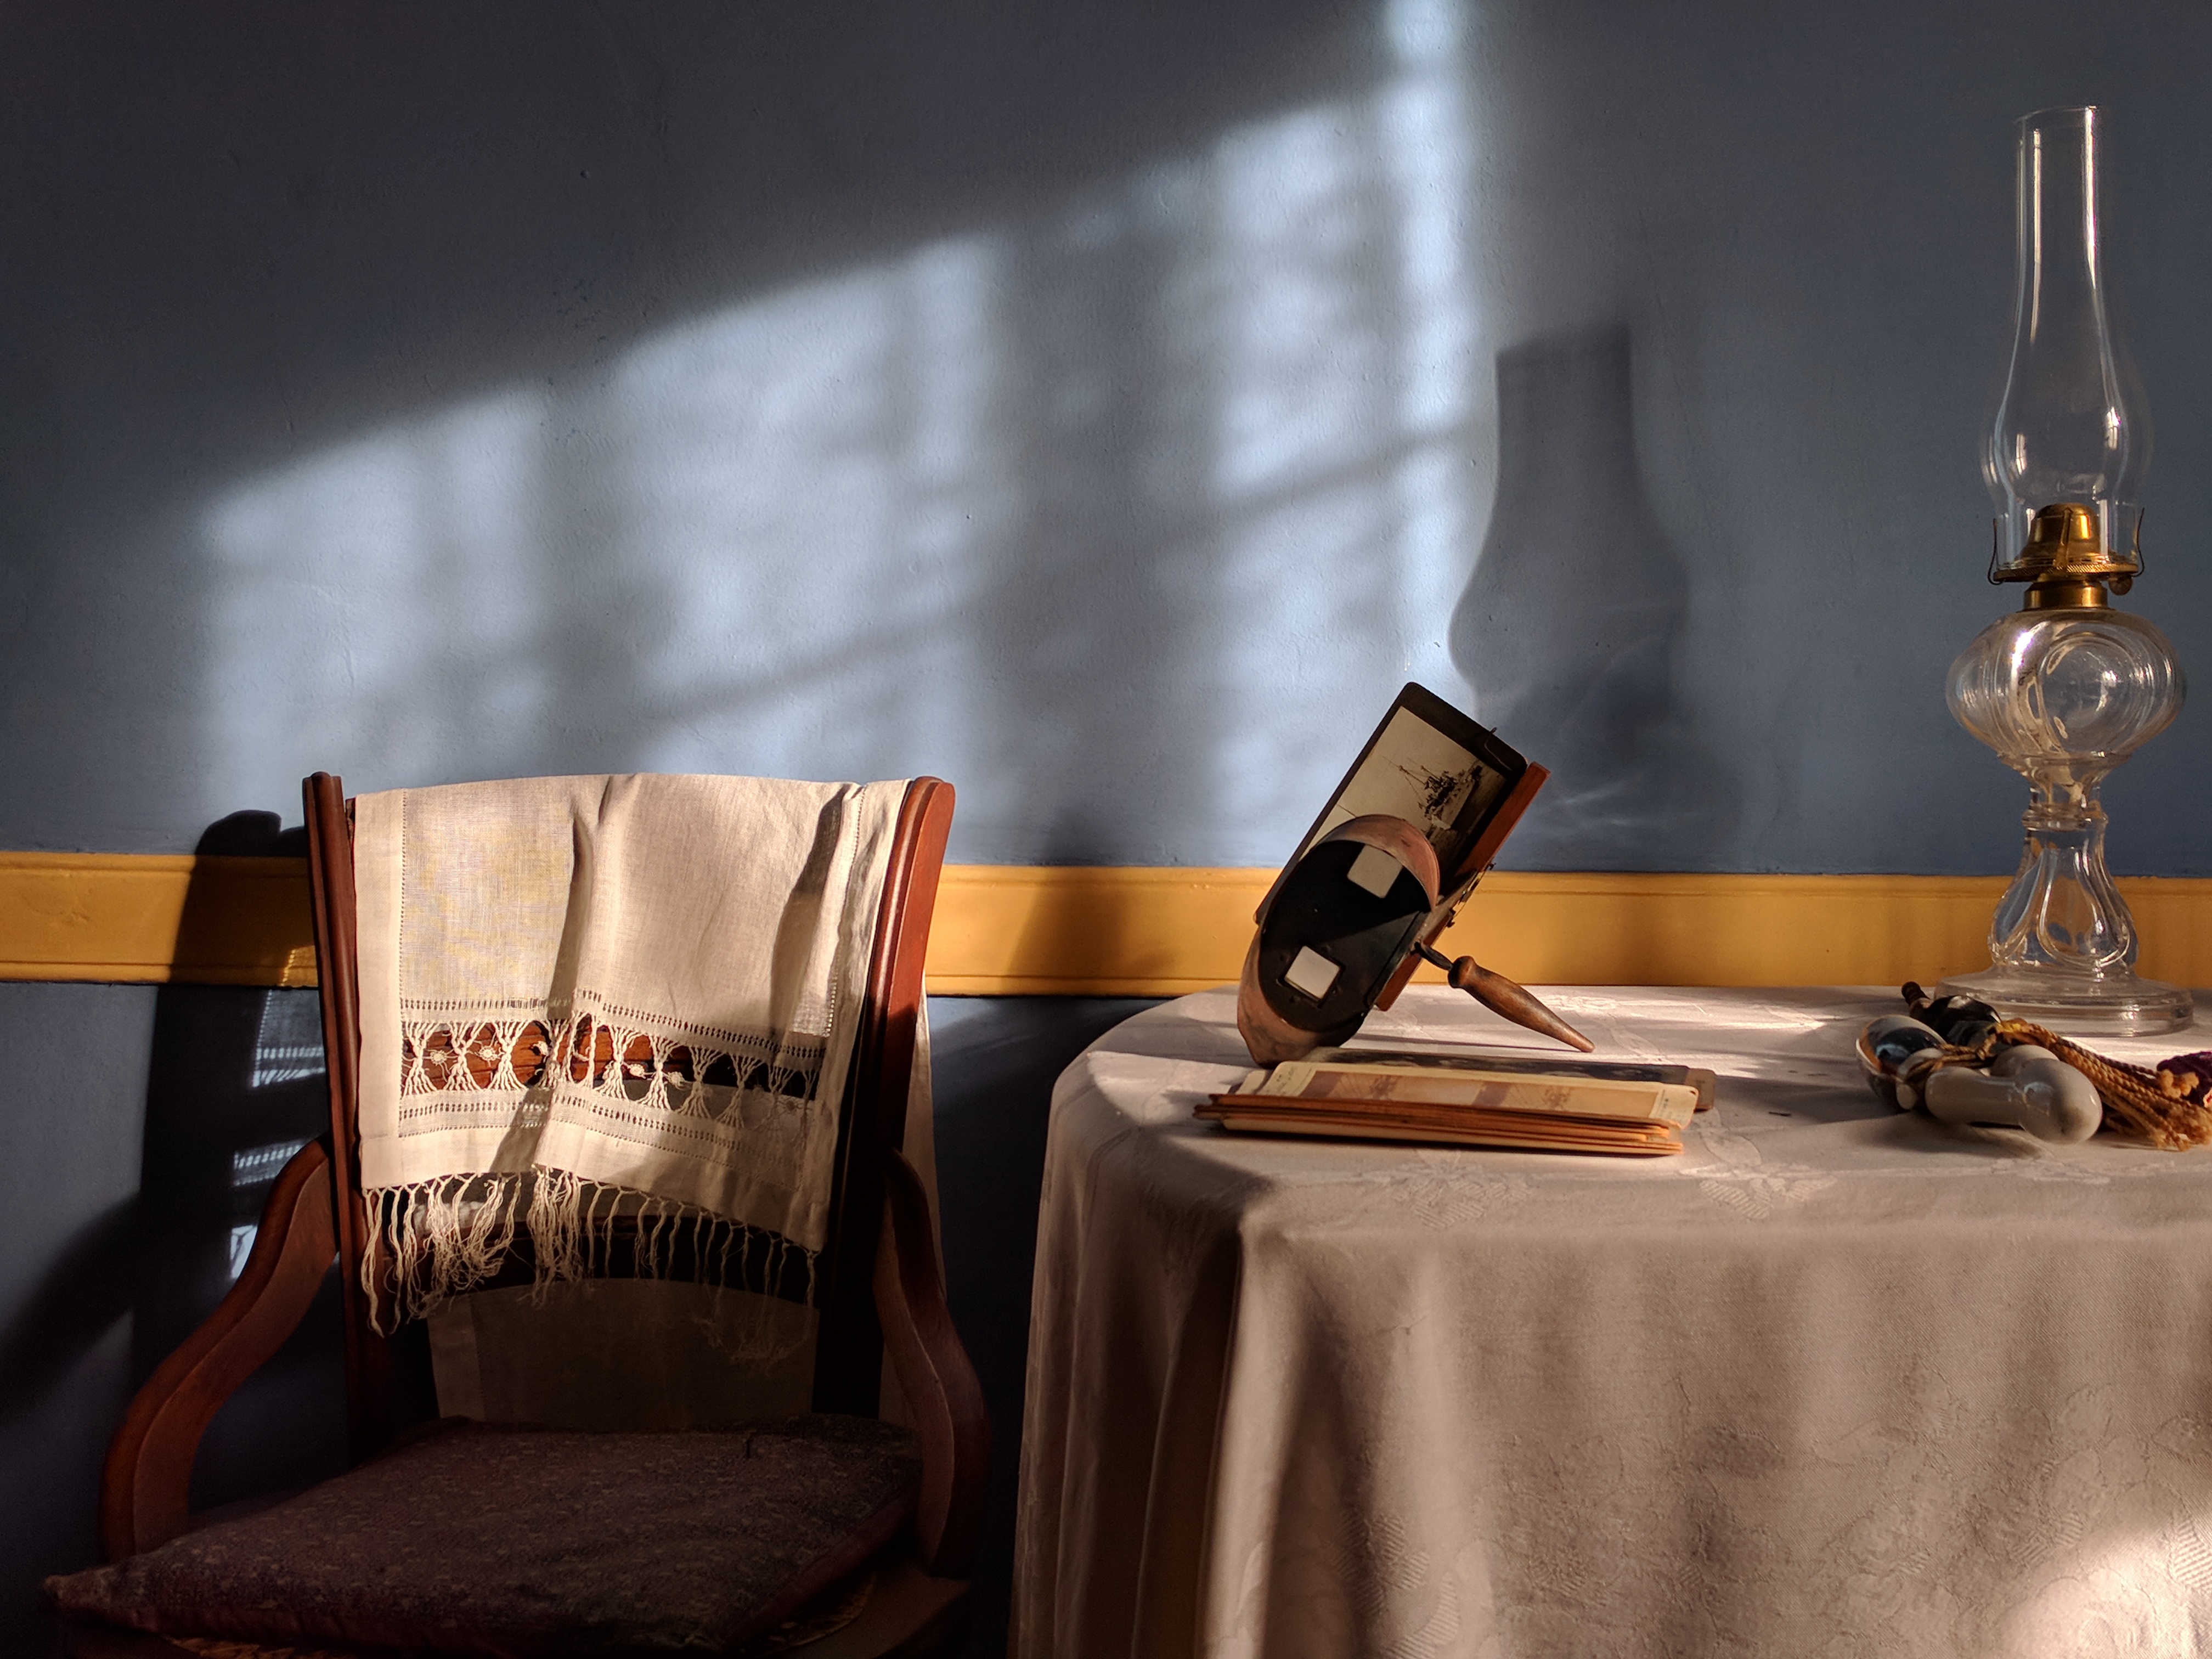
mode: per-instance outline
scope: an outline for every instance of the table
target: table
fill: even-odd
[[[1191,1120],[1192,1104],[1246,1069],[1227,988],[1163,1005],[1118,1026],[1072,1064],[1055,1089],[1041,1213],[1024,1434],[1013,1653],[1020,1659],[1135,1654],[1313,1656],[2060,1656],[2212,1652],[2212,1151],[2163,1154],[2110,1139],[2065,1148],[1888,1111],[1860,1082],[1850,1043],[1863,1019],[1900,1009],[1893,993],[1580,988],[1543,994],[1611,1054],[1712,1066],[1723,1083],[1679,1158],[1648,1161],[1237,1136]],[[1361,1042],[1492,1038],[1533,1052],[1546,1047],[1443,988],[1415,988]],[[2154,1060],[2209,1039],[2203,1030],[2094,1047]]]

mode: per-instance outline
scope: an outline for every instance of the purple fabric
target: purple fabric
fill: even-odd
[[[289,1644],[335,1643],[508,1656],[726,1652],[771,1627],[884,1547],[911,1516],[919,1481],[920,1455],[911,1432],[867,1419],[812,1416],[738,1431],[676,1434],[598,1434],[465,1424],[429,1436],[255,1516],[207,1528],[117,1564],[46,1581],[47,1595],[60,1613],[163,1633]]]
[[[2171,1073],[2185,1089],[2184,1097],[2192,1103],[2201,1105],[2207,1103],[2208,1092],[2212,1092],[2212,1052],[2199,1051],[2173,1057],[2159,1062],[2154,1069],[2158,1073]]]

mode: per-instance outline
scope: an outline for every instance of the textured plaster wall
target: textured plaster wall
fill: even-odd
[[[542,770],[647,768],[952,777],[963,790],[957,859],[1260,865],[1279,858],[1399,682],[1421,677],[1553,765],[1559,780],[1507,861],[1553,867],[1988,872],[2010,863],[2016,787],[1942,712],[1943,665],[2007,601],[1979,583],[1988,522],[1976,457],[2009,343],[2011,118],[2038,105],[2094,98],[2110,109],[2110,255],[2160,428],[2141,605],[2197,653],[2212,393],[2200,274],[2212,261],[2212,147],[2197,97],[2212,25],[2193,7],[1454,5],[1451,0],[1217,0],[1192,7],[622,7],[15,9],[6,20],[0,232],[0,847],[180,850],[225,811],[295,808],[298,776],[326,765],[362,788]],[[2209,724],[2193,712],[2114,786],[2122,871],[2202,874]]]
[[[2009,121],[2038,106],[2095,100],[2109,110],[2110,258],[2159,428],[2141,606],[2203,671],[2212,340],[2200,323],[2212,247],[2212,135],[2200,117],[2212,17],[2193,5],[1450,4],[1450,0],[1200,0],[1186,4],[64,6],[0,11],[0,848],[181,851],[239,809],[296,813],[297,778],[328,766],[361,789],[549,770],[660,768],[955,779],[961,860],[1264,865],[1279,857],[1401,680],[1463,700],[1558,774],[1506,860],[1526,867],[1993,872],[2010,866],[2018,787],[1942,712],[1943,665],[2008,601],[1980,585],[1988,515],[1976,459],[2009,337]],[[252,1154],[313,1127],[315,1079],[284,1066],[283,1000],[240,992],[1,986],[0,1646],[30,1650],[35,1574],[87,1559],[98,1449],[126,1392],[214,1294],[258,1189]],[[939,1062],[965,1200],[948,1244],[957,1313],[990,1373],[1010,1471],[1036,1162],[1048,1079],[1115,1008],[965,1006]],[[2119,870],[2203,875],[2211,721],[2194,710],[2114,783]],[[334,1458],[321,1327],[219,1427],[204,1474],[218,1494]],[[1003,1582],[1009,1510],[1002,1488],[989,1572]],[[284,1427],[289,1464],[250,1449]]]

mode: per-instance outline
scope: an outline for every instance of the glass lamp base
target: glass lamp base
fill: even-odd
[[[2194,1000],[2187,989],[2143,978],[2127,971],[2096,975],[2021,965],[1995,967],[1976,973],[1948,977],[1937,988],[1937,994],[1963,994],[1987,1002],[2006,1015],[2024,1018],[2069,1035],[2148,1036],[2180,1030],[2191,1024]]]

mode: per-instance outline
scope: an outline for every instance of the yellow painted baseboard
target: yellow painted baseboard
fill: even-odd
[[[316,983],[305,861],[301,859],[0,853],[0,980],[311,986]]]
[[[1730,985],[1891,984],[1987,966],[1987,929],[2007,878],[1493,872],[1442,944],[1525,983]],[[931,988],[947,994],[1175,994],[1235,979],[1251,935],[1253,914],[1273,873],[1261,869],[948,867],[928,960]],[[2212,982],[2212,880],[2139,878],[2120,882],[2144,939],[2142,972],[2187,986]]]
[[[1983,966],[1989,917],[2005,882],[2002,878],[1498,873],[1487,878],[1443,945],[1528,983],[1723,985],[1893,983]],[[1166,995],[1222,983],[1237,976],[1268,870],[963,866],[945,869],[927,963],[932,991],[951,994]],[[315,981],[301,860],[0,853],[0,980],[306,986]],[[2183,985],[2212,983],[2212,879],[2123,879],[2143,938],[2142,971]]]

